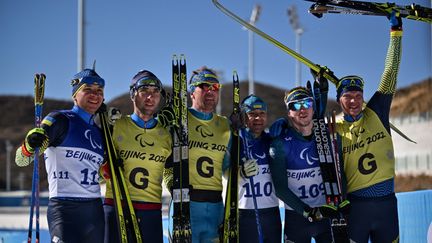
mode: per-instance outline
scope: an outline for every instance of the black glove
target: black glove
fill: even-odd
[[[343,200],[338,206],[338,213],[339,211],[342,215],[347,216],[349,214],[351,205],[350,206],[350,201],[348,200]]]
[[[28,152],[33,153],[34,153],[35,148],[40,148],[40,152],[43,152],[48,146],[49,140],[46,134],[45,135],[45,130],[41,128],[34,128],[28,132],[25,139],[25,146]]]
[[[236,130],[240,129],[244,127],[243,120],[241,114],[239,113],[236,114],[232,113],[229,118],[230,120],[232,129]]]
[[[169,106],[165,106],[159,111],[158,116],[158,120],[164,128],[175,124],[175,114],[173,109]]]
[[[338,213],[337,209],[335,206],[331,205],[322,205],[324,206],[306,209],[304,213],[303,214],[308,220],[310,222],[315,222],[323,219],[324,218],[328,218],[337,217]]]
[[[313,76],[315,81],[319,83],[320,85],[320,92],[321,94],[326,93],[328,93],[329,89],[329,87],[328,80],[324,77],[324,73],[326,73],[331,76],[335,78],[337,81],[337,78],[336,78],[331,70],[325,66],[320,66],[320,68],[319,72],[316,72],[312,69],[310,69],[311,73]]]
[[[391,30],[396,31],[401,31],[402,29],[402,18],[400,17],[400,13],[395,11],[391,11],[393,12],[388,16],[387,17],[390,21]]]

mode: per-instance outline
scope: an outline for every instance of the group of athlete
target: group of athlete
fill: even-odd
[[[288,116],[279,120],[266,133],[268,105],[259,97],[252,94],[243,99],[241,105],[243,126],[240,130],[241,146],[240,178],[238,187],[239,203],[239,242],[258,242],[259,236],[266,242],[282,242],[282,226],[278,201],[285,203],[284,242],[310,242],[313,237],[316,242],[333,242],[329,217],[339,211],[347,217],[349,238],[354,242],[399,242],[397,205],[394,189],[395,164],[389,119],[390,106],[395,92],[401,53],[402,21],[392,14],[391,19],[390,41],[383,74],[378,88],[365,107],[363,94],[364,80],[357,76],[347,76],[338,80],[336,98],[343,111],[343,118],[337,124],[342,181],[346,200],[340,207],[327,207],[313,129],[314,97],[307,87],[296,87],[287,92],[284,98]],[[44,156],[49,186],[48,223],[52,242],[119,242],[113,196],[102,134],[97,121],[98,109],[103,105],[105,81],[92,69],[86,69],[74,76],[71,83],[74,105],[72,109],[51,112],[43,119],[41,127],[30,130],[16,153],[16,163],[20,166],[31,165],[36,147]],[[123,171],[144,242],[163,242],[162,211],[162,183],[171,191],[173,178],[172,139],[169,128],[159,121],[158,112],[167,106],[167,96],[161,81],[151,71],[142,70],[135,75],[129,88],[134,113],[125,115],[110,109],[108,115],[112,128],[112,138],[119,157],[116,163]],[[192,103],[188,110],[190,206],[192,242],[219,242],[220,227],[223,222],[223,178],[231,165],[230,152],[233,122],[215,112],[219,99],[221,85],[215,72],[205,66],[194,71],[189,81],[189,93]],[[107,181],[106,195],[100,195],[101,176]],[[328,84],[326,78],[318,77],[322,90],[326,95]],[[256,210],[262,232],[257,231]]]

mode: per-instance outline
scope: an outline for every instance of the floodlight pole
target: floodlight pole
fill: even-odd
[[[85,23],[85,11],[84,4],[85,6],[84,0],[78,0],[78,25],[77,52],[77,71],[79,72],[83,70],[85,65],[85,59],[84,61],[85,53],[85,42],[84,44],[85,36],[85,29],[84,25]]]
[[[287,12],[289,19],[289,21],[294,31],[296,36],[295,41],[295,48],[297,53],[301,54],[301,36],[304,32],[304,30],[300,25],[298,19],[298,17],[295,5],[293,5],[288,8]],[[295,86],[300,86],[301,84],[301,64],[299,60],[296,60],[296,79]]]
[[[248,30],[249,50],[248,49],[249,54],[248,63],[248,79],[249,83],[248,88],[248,94],[253,94],[254,92],[254,32],[250,30]],[[255,26],[255,24],[258,20],[261,9],[260,5],[256,4],[253,9],[250,18],[249,23],[254,26]]]

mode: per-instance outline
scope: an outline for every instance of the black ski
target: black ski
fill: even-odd
[[[191,242],[190,212],[189,203],[190,205],[189,182],[189,169],[188,165],[189,161],[188,140],[188,127],[187,92],[186,63],[185,55],[180,55],[179,59],[175,54],[172,61],[172,89],[173,91],[171,104],[174,111],[175,118],[174,125],[171,132],[173,137],[173,190],[172,194],[173,200],[173,229],[172,242],[185,243]]]
[[[309,12],[316,16],[320,18],[323,14],[330,13],[352,14],[365,15],[370,15],[387,16],[394,11],[400,14],[398,15],[404,18],[421,21],[429,23],[432,23],[432,9],[415,4],[407,5],[398,5],[394,3],[390,3],[368,2],[364,1],[342,0],[307,0],[305,1],[316,2],[310,7]]]
[[[326,203],[337,207],[343,200],[343,196],[341,186],[341,176],[339,167],[338,154],[336,144],[335,140],[331,140],[329,129],[329,120],[326,121],[324,114],[325,112],[325,105],[327,101],[325,95],[321,96],[319,84],[316,80],[313,85],[313,90],[310,82],[307,83],[307,88],[313,92],[315,103],[315,110],[313,118],[313,130],[316,143],[316,147],[318,152],[322,178],[323,178],[324,187],[326,198]],[[347,225],[346,220],[342,214],[337,215],[339,216],[330,219],[333,239],[333,242],[338,243],[350,243],[347,231]],[[332,138],[335,138],[335,130],[333,125],[332,128]]]
[[[234,125],[232,128],[232,136],[231,159],[231,164],[227,186],[225,201],[224,226],[223,224],[223,243],[238,243],[239,239],[238,234],[239,221],[238,220],[238,170],[240,158],[240,145],[239,128]],[[233,75],[233,116],[240,117],[240,102],[239,81],[237,73],[234,70]]]
[[[118,160],[120,160],[117,154],[114,143],[112,139],[112,135],[106,112],[106,105],[102,104],[103,107],[99,109],[99,115],[101,123],[102,133],[106,150],[107,158],[109,164],[110,174],[111,178],[110,178],[113,195],[115,212],[116,212],[118,227],[119,241],[123,243],[132,242],[141,243],[142,239],[135,212],[126,183],[126,180],[124,176],[123,171],[120,167]],[[124,207],[122,201],[126,202]]]

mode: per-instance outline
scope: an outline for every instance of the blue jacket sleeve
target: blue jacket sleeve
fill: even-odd
[[[276,139],[271,143],[270,150],[270,159],[269,164],[273,182],[274,184],[276,196],[281,200],[292,208],[297,212],[302,215],[309,206],[300,200],[288,187],[288,182],[286,172],[285,153],[283,149],[283,139]]]

